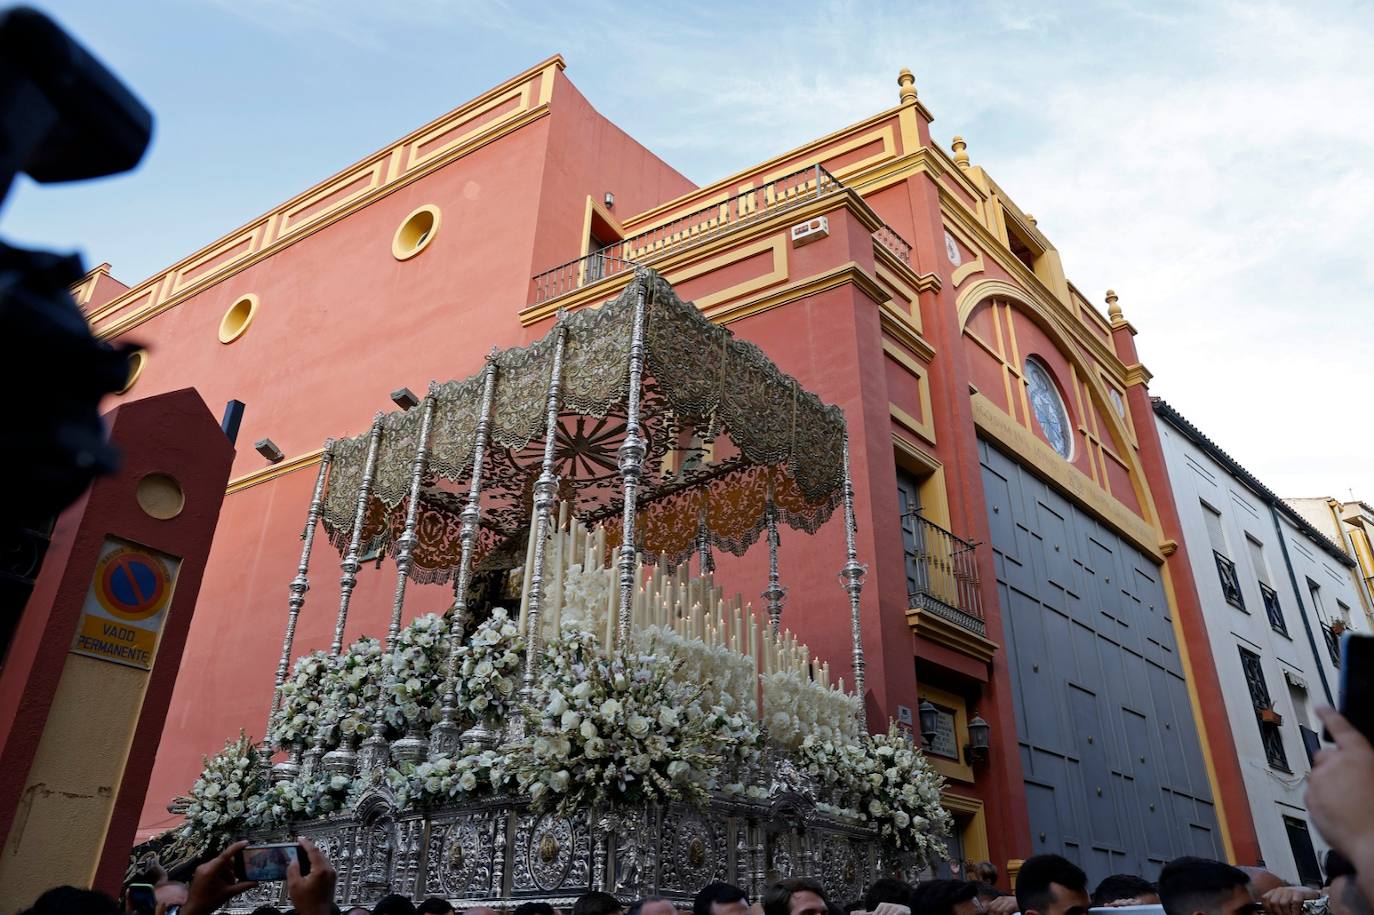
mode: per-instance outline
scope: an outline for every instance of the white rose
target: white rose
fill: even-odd
[[[669,763],[667,771],[669,777],[673,779],[679,778],[687,774],[691,768],[689,764],[681,760],[675,760]]]
[[[649,733],[650,727],[650,721],[646,717],[636,714],[630,716],[627,722],[627,729],[630,734],[637,739],[642,739]]]
[[[560,691],[555,690],[550,693],[550,700],[549,704],[546,708],[545,713],[548,717],[560,717],[568,708],[566,700]]]
[[[586,699],[592,691],[592,687],[590,681],[583,679],[575,686],[571,692],[574,697],[578,699]]]
[[[567,731],[576,730],[581,722],[581,716],[577,711],[570,709],[562,713],[560,721],[562,730]]]
[[[622,706],[620,702],[613,698],[609,698],[602,703],[599,710],[603,719],[609,721],[613,721],[618,714],[622,711]]]
[[[584,753],[589,758],[599,758],[605,755],[605,743],[600,737],[594,737],[587,740],[584,746]]]
[[[910,823],[910,816],[901,810],[896,810],[893,815],[894,824],[899,828],[906,828]]]
[[[589,718],[582,721],[579,732],[585,740],[590,740],[598,736],[598,732],[595,723]]]
[[[669,707],[665,707],[660,710],[658,718],[661,725],[666,728],[672,728],[678,726],[678,716],[676,710]]]
[[[458,779],[458,784],[461,789],[466,792],[472,792],[477,786],[477,777],[471,772],[466,772]]]
[[[549,787],[554,791],[558,793],[563,793],[567,791],[570,781],[570,773],[565,770],[559,770],[549,775]]]

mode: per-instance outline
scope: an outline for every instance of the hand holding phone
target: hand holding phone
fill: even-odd
[[[288,867],[293,863],[297,863],[303,876],[310,872],[310,859],[296,842],[247,845],[237,852],[234,858],[235,873],[239,880],[260,882],[267,881],[278,881],[286,879]]]
[[[154,915],[157,904],[154,885],[145,883],[135,883],[127,886],[125,890],[123,910],[138,915]]]
[[[1368,740],[1374,745],[1374,636],[1356,634],[1347,632],[1342,639],[1340,647],[1341,666],[1340,673],[1340,690],[1338,711]]]

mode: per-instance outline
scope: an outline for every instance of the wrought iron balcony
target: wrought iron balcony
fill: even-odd
[[[963,539],[924,518],[918,512],[912,512],[903,517],[903,529],[910,608],[927,611],[959,625],[986,638],[986,627],[982,608],[975,551],[978,544]]]
[[[532,277],[532,304],[539,304],[562,296],[601,280],[651,263],[660,256],[681,251],[750,224],[820,198],[847,192],[847,187],[817,163],[711,205],[674,218],[664,223],[591,252],[583,256]],[[886,247],[905,263],[910,264],[911,245],[887,225],[883,225],[874,235],[874,241]]]

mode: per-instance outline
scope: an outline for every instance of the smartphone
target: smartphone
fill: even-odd
[[[273,843],[248,846],[237,853],[234,860],[235,873],[238,879],[246,881],[279,881],[285,879],[288,866],[294,861],[299,862],[301,875],[309,873],[309,858],[297,843]]]
[[[156,908],[155,888],[152,884],[136,883],[127,886],[125,890],[124,905],[124,911],[141,915],[154,915]]]
[[[1340,651],[1341,660],[1340,673],[1340,691],[1338,711],[1373,744],[1374,742],[1374,636],[1356,634],[1348,632],[1342,636]]]

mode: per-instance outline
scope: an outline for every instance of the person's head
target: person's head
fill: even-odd
[[[265,904],[255,908],[250,915],[282,915],[281,910],[274,905]]]
[[[713,882],[702,888],[696,895],[693,902],[693,915],[747,915],[749,907],[748,895],[739,887],[723,882]]]
[[[1259,902],[1265,894],[1274,889],[1286,886],[1289,884],[1276,874],[1263,867],[1253,866],[1241,866],[1236,868],[1246,875],[1249,884],[1248,889],[1253,899]]]
[[[983,861],[970,864],[967,870],[969,879],[993,886],[997,885],[999,874],[998,868],[991,861]]]
[[[514,909],[513,915],[556,915],[555,911],[550,903],[539,901],[534,902],[526,902],[521,904]]]
[[[1029,915],[1033,912],[1043,915],[1085,915],[1091,904],[1086,888],[1086,874],[1070,861],[1056,854],[1042,854],[1026,859],[1016,877],[1016,896],[1021,915]]]
[[[474,906],[465,910],[464,915],[499,915],[494,908],[486,906]]]
[[[823,886],[817,881],[807,878],[796,877],[779,880],[768,887],[764,893],[763,902],[764,915],[828,915],[829,905]]]
[[[999,889],[994,885],[984,882],[975,882],[975,898],[983,902],[988,902],[1002,897],[1008,895]]]
[[[19,915],[118,915],[119,908],[115,901],[105,894],[97,891],[82,889],[64,885],[46,891],[35,900],[32,906]]]
[[[908,903],[914,915],[976,915],[977,909],[974,901],[977,895],[977,885],[968,881],[949,879],[935,879],[923,881],[911,890]]]
[[[1194,857],[1183,857],[1173,860],[1162,869],[1158,883],[1158,893],[1167,915],[1257,915],[1263,909],[1251,894],[1250,877],[1240,869],[1218,861]]]
[[[184,905],[188,898],[188,888],[186,884],[178,881],[165,880],[155,885],[154,894],[157,902],[164,907]]]
[[[1093,907],[1116,907],[1130,905],[1153,905],[1159,903],[1158,890],[1154,884],[1137,875],[1127,874],[1116,874],[1104,878],[1090,896]]]
[[[381,898],[372,909],[372,915],[417,915],[416,907],[409,897],[399,894],[391,894]]]
[[[863,898],[863,909],[870,912],[874,911],[879,904],[886,902],[911,907],[912,886],[904,881],[894,878],[887,877],[879,879],[869,886]]]
[[[608,893],[597,891],[592,891],[579,896],[573,906],[571,915],[620,915],[624,908],[614,896]]]
[[[675,908],[672,902],[661,896],[646,896],[635,901],[628,910],[628,915],[675,915]]]
[[[1372,915],[1374,911],[1369,902],[1360,891],[1356,882],[1356,870],[1352,862],[1342,854],[1333,849],[1327,853],[1325,865],[1328,885],[1326,889],[1329,915]]]
[[[344,912],[344,915],[371,915],[371,911],[364,906],[353,906]]]
[[[445,899],[438,897],[429,897],[422,901],[417,908],[417,912],[421,915],[449,915],[455,911],[454,907]]]

